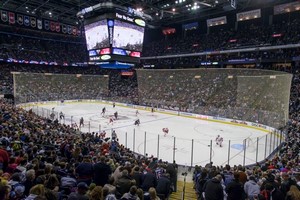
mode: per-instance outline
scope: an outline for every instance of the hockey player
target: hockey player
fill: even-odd
[[[224,146],[222,145],[223,141],[223,138],[221,136],[218,141],[220,147]]]
[[[113,119],[111,116],[109,119],[108,125],[109,124],[113,125],[114,120]]]
[[[55,116],[54,112],[53,111],[50,115],[50,119],[53,120],[54,120]]]
[[[104,106],[102,109],[101,115],[104,116],[105,115],[106,109]]]
[[[106,136],[106,132],[104,131],[100,133],[100,139],[105,139]]]
[[[154,113],[154,107],[151,107],[151,113]]]
[[[79,127],[84,127],[84,121],[83,117],[80,118]]]
[[[219,144],[220,135],[218,135],[215,140],[216,144],[216,145],[220,145]]]
[[[119,119],[118,118],[118,114],[117,110],[114,114],[115,120]]]
[[[59,114],[59,116],[60,120],[61,120],[65,118],[63,112],[62,114],[62,110]]]
[[[113,108],[115,108],[115,103],[113,103]]]
[[[117,135],[114,129],[112,132],[112,140],[116,140],[117,139]]]
[[[136,116],[139,114],[140,114],[138,110],[136,110],[136,114],[135,112]]]
[[[169,132],[169,129],[167,128],[163,128],[162,130],[164,134],[164,138]]]
[[[135,119],[134,125],[139,126],[140,122],[140,120],[138,118],[136,121]]]

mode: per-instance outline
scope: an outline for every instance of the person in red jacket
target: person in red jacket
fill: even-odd
[[[9,156],[7,151],[1,147],[0,148],[0,169],[1,169],[5,172],[9,162]]]

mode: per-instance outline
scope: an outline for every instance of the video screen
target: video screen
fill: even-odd
[[[98,49],[106,47],[109,47],[109,40],[107,23],[106,19],[104,20],[99,21],[86,25],[85,26],[85,32],[87,47],[88,50],[94,49]]]
[[[113,47],[126,49],[136,51],[142,51],[143,42],[144,34],[144,27],[142,27],[132,24],[120,21],[121,20],[115,20],[114,25]]]

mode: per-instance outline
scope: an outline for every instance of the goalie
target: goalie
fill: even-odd
[[[169,132],[169,129],[167,128],[163,128],[162,130],[164,134],[164,138]]]

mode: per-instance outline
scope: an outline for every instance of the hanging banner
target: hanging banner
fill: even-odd
[[[17,14],[17,22],[19,25],[23,25],[23,15],[19,14]]]
[[[8,20],[8,18],[7,11],[3,11],[2,9],[1,14],[1,19],[3,22],[7,22]]]
[[[72,32],[73,35],[77,35],[77,29],[74,25]]]
[[[276,15],[286,13],[297,11],[299,11],[300,9],[300,1],[296,1],[294,2],[288,3],[274,6],[274,15]]]
[[[67,27],[68,31],[68,34],[72,34],[72,26],[68,25],[68,29]]]
[[[8,12],[9,20],[10,25],[11,24],[15,24],[15,13],[11,12]]]
[[[36,18],[34,17],[29,18],[31,19],[31,27],[35,28],[36,26]]]
[[[261,16],[261,9],[255,9],[257,10],[253,10],[245,12],[238,13],[236,14],[237,18],[237,21],[242,21],[254,19],[262,17]]]
[[[30,25],[30,21],[29,16],[24,16],[24,24],[25,26],[29,26]]]
[[[207,27],[215,26],[220,25],[227,24],[227,17],[225,16],[223,16],[221,17],[209,19],[207,19]]]
[[[62,26],[62,31],[64,34],[67,33],[67,27],[64,23]]]
[[[50,21],[50,29],[51,31],[55,31],[56,27],[56,23],[52,21]]]
[[[60,23],[58,22],[56,22],[55,27],[56,32],[60,32]]]
[[[38,29],[40,29],[41,30],[43,26],[42,25],[42,20],[41,19],[37,19],[37,25]]]
[[[49,21],[48,20],[44,20],[44,24],[45,30],[49,30]]]

